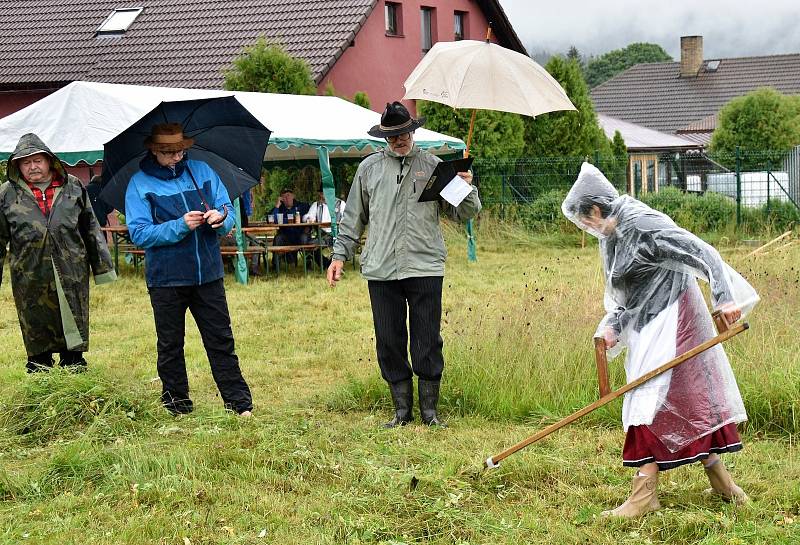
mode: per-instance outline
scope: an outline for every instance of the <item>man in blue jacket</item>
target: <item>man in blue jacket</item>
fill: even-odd
[[[134,244],[145,249],[146,280],[153,310],[157,335],[158,371],[162,384],[162,403],[174,415],[193,411],[184,356],[185,314],[188,307],[197,323],[215,380],[226,408],[244,416],[251,415],[252,400],[249,388],[242,375],[236,353],[223,280],[224,272],[218,239],[230,231],[235,221],[229,196],[217,173],[204,162],[188,159],[187,152],[194,140],[185,138],[180,124],[155,125],[145,143],[149,151],[140,164],[140,171],[133,175],[127,188],[125,214],[130,235]]]

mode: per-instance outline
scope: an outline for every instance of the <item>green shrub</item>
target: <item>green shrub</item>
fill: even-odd
[[[737,229],[736,223],[736,203],[733,199],[717,193],[710,192],[700,195],[685,193],[676,188],[666,187],[655,193],[648,193],[641,198],[643,202],[669,216],[680,226],[694,233],[726,235],[731,235],[737,231],[741,234],[751,235],[755,234],[767,236],[776,232],[783,232],[800,224],[800,210],[791,202],[774,201],[756,208],[741,207],[741,226]]]
[[[666,187],[655,193],[650,193],[643,195],[641,200],[649,206],[668,215],[680,226],[694,233],[705,233],[724,230],[735,223],[736,215],[736,203],[731,199],[723,195],[710,192],[700,195],[685,193],[676,188]]]
[[[795,227],[800,225],[800,209],[791,202],[773,201],[758,208],[751,208],[743,209],[743,223],[748,227],[750,231],[768,236],[777,233],[782,233]]]
[[[531,231],[546,234],[576,233],[576,227],[562,214],[561,205],[566,196],[566,190],[558,189],[553,189],[543,193],[531,203],[518,203],[505,206],[503,210],[505,219],[516,223]]]

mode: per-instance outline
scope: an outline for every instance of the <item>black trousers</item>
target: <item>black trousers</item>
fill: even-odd
[[[235,350],[232,330],[223,281],[219,280],[196,286],[166,287],[151,287],[149,291],[156,326],[158,359],[157,364],[158,373],[162,383],[162,402],[169,411],[176,413],[183,413],[192,411],[184,353],[185,321],[186,309],[190,311],[198,327],[211,368],[212,374],[226,408],[239,413],[252,409],[252,399],[250,390],[242,375]]]
[[[368,281],[376,340],[377,356],[383,379],[390,383],[411,379],[414,374],[426,380],[441,380],[444,364],[442,352],[443,342],[440,332],[442,288],[443,277],[420,277],[389,281]],[[411,366],[408,362],[409,332],[410,342]],[[405,324],[408,317],[408,330]]]

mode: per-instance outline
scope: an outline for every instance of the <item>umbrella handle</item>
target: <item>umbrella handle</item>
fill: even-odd
[[[209,225],[216,225],[220,223],[224,222],[228,215],[229,210],[227,205],[223,203],[223,213],[222,218],[218,221],[213,223],[209,223]]]
[[[208,203],[204,197],[202,192],[191,170],[187,163],[186,169],[189,174],[193,184],[197,192],[202,204],[205,208],[207,213],[211,208]],[[227,210],[224,215],[227,216]]]
[[[466,145],[466,148],[464,152],[464,158],[469,157],[471,143],[473,132],[477,109],[473,109],[470,120],[469,128]]]

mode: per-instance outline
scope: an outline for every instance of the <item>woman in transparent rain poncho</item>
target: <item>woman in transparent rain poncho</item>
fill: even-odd
[[[627,345],[625,368],[627,380],[632,381],[716,335],[711,316],[695,278],[709,281],[713,308],[721,311],[730,324],[739,319],[754,306],[759,299],[752,287],[722,260],[717,250],[684,229],[679,228],[669,217],[626,195],[620,196],[603,174],[595,167],[585,162],[577,179],[562,205],[562,212],[579,227],[598,238],[606,285],[604,300],[606,313],[594,336],[604,338],[612,359]],[[632,495],[616,509],[603,512],[604,516],[636,517],[661,508],[657,496],[658,472],[698,461],[702,463],[715,493],[727,500],[742,504],[749,498],[734,482],[719,458],[720,453],[738,451],[743,447],[735,425],[747,419],[735,378],[722,346],[718,345],[625,394],[622,415],[626,436],[623,452],[623,465],[640,468],[633,478]]]

